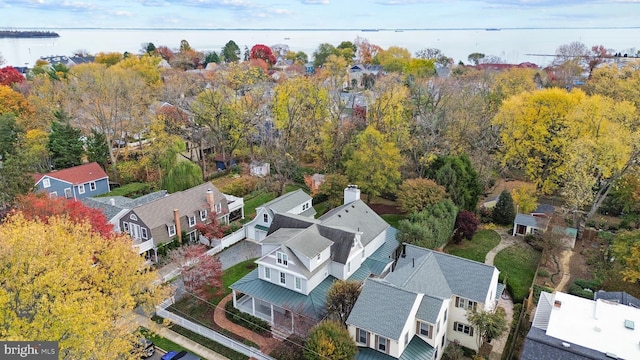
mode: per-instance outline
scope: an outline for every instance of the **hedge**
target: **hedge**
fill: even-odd
[[[232,321],[232,322],[244,327],[261,335],[271,335],[271,328],[269,324],[265,321],[261,319],[246,313],[242,312],[234,307],[233,308],[233,303],[234,302],[230,301],[225,304],[225,314],[228,320]]]

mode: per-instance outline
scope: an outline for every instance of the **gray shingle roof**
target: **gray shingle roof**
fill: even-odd
[[[604,353],[575,344],[570,343],[570,347],[562,347],[563,341],[559,339],[546,335],[546,331],[532,326],[526,337],[520,359],[523,360],[555,360],[559,359],[566,360],[612,360]]]
[[[273,217],[273,212],[278,213],[285,213],[289,211],[295,207],[307,201],[312,199],[310,195],[306,194],[302,189],[298,189],[298,190],[291,192],[285,194],[258,207],[258,208],[265,208],[269,209]]]
[[[401,356],[397,359],[391,356],[370,348],[358,347],[358,353],[356,356],[356,360],[432,360],[434,352],[434,348],[423,340],[418,336],[414,336],[405,349]]]
[[[625,292],[609,292],[602,290],[598,290],[594,295],[594,300],[600,299],[619,302],[618,303],[637,308],[640,308],[640,299],[637,298]]]
[[[450,298],[453,294],[481,303],[485,301],[495,269],[495,267],[478,262],[406,244],[406,256],[399,258],[394,271],[387,275],[385,279],[397,286],[416,292],[442,298]]]
[[[161,190],[132,199],[122,196],[109,196],[93,198],[85,198],[80,200],[88,206],[97,209],[102,210],[108,220],[113,219],[121,211],[125,209],[130,209],[159,199],[167,195],[167,190]]]
[[[343,205],[328,212],[319,218],[323,225],[335,227],[342,227],[362,232],[361,241],[364,247],[382,232],[390,226],[378,215],[361,200],[356,201]]]
[[[301,216],[292,214],[287,214],[283,213],[281,214],[275,214],[274,216],[267,235],[270,235],[278,230],[282,228],[286,228],[305,229],[315,223],[319,223],[319,221]]]
[[[293,250],[302,254],[309,258],[315,257],[328,247],[334,244],[333,238],[325,236],[322,231],[322,227],[317,225],[312,225],[303,232],[304,237],[299,233],[286,242],[286,246]]]
[[[365,281],[360,296],[347,320],[347,324],[362,328],[387,338],[396,340],[400,340],[404,326],[418,297],[415,293],[401,289],[383,280],[369,279]]]
[[[178,209],[181,216],[192,216],[197,215],[197,212],[203,209],[209,209],[206,198],[206,193],[209,188],[214,192],[214,200],[216,204],[220,203],[223,212],[228,212],[227,199],[212,183],[208,182],[180,192],[173,193],[154,201],[133,208],[137,216],[151,229],[167,224],[174,223],[173,210]]]
[[[517,214],[514,223],[519,225],[523,225],[539,229],[544,229],[548,220],[538,217],[532,215],[522,214]]]
[[[421,302],[416,315],[416,318],[430,323],[435,324],[437,320],[438,315],[443,303],[443,299],[434,297],[428,295],[424,295]]]

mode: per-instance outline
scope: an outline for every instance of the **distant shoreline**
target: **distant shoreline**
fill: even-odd
[[[51,31],[46,31],[24,30],[0,30],[0,38],[56,38],[60,36],[58,33]]]

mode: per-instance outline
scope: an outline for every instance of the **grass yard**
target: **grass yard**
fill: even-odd
[[[500,278],[503,282],[506,275],[507,287],[513,296],[514,303],[521,303],[528,294],[529,289],[532,285],[533,279],[540,260],[541,254],[530,246],[525,243],[520,243],[500,251],[496,256],[494,262],[495,266],[500,270]]]
[[[140,328],[140,333],[146,338],[152,341],[156,347],[168,352],[169,351],[187,351],[189,350],[155,333],[148,329],[144,328]]]
[[[384,215],[380,215],[388,224],[397,229],[398,227],[398,222],[401,220],[406,218],[406,215],[398,214],[382,214]]]
[[[253,219],[256,214],[256,207],[260,206],[276,198],[276,192],[265,192],[261,190],[246,197],[244,199],[245,219]]]
[[[445,247],[444,251],[449,254],[480,262],[484,262],[487,253],[500,242],[500,236],[495,230],[481,230],[476,233],[471,241],[465,239],[459,244],[450,243]]]

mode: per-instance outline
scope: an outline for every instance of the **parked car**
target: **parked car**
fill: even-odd
[[[161,360],[201,360],[201,358],[197,356],[186,351],[182,351],[178,352],[174,351],[170,351],[161,357]]]
[[[135,347],[134,351],[135,353],[139,353],[141,358],[147,358],[153,356],[155,352],[155,347],[154,343],[150,340],[142,337],[138,339],[139,340],[135,343]]]

